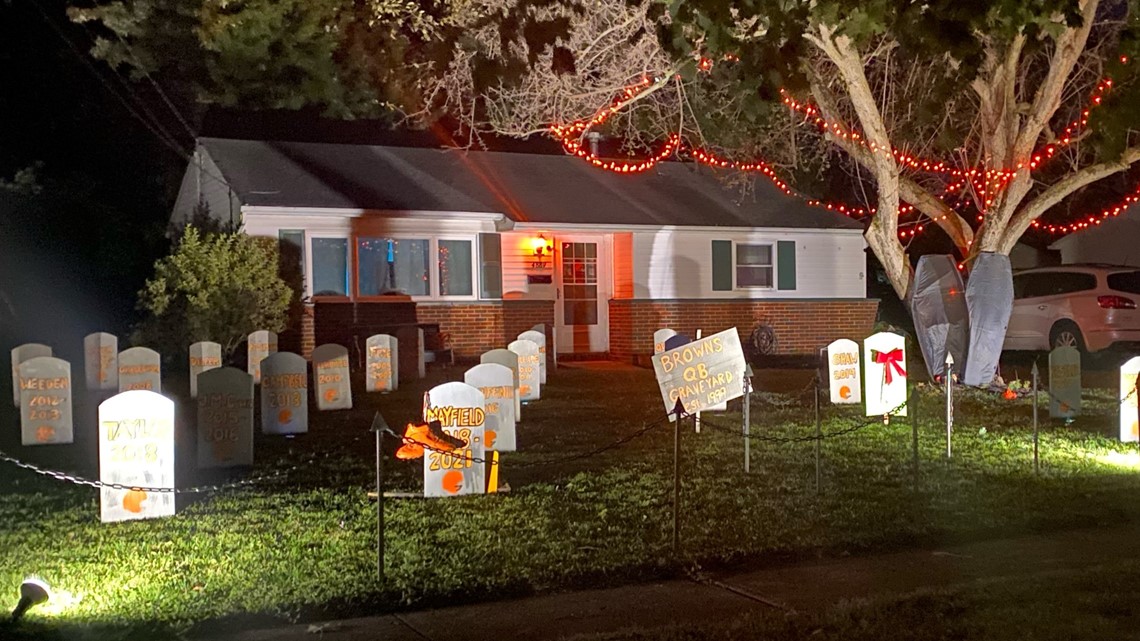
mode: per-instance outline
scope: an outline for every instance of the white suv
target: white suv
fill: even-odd
[[[1120,343],[1140,343],[1140,313],[1137,309],[1137,302],[1140,298],[1140,269],[1128,267],[1094,264],[1085,264],[1039,268],[1022,271],[1013,276],[1014,300],[1004,344],[1005,350],[1049,350],[1062,345],[1072,346],[1082,351],[1099,351]]]

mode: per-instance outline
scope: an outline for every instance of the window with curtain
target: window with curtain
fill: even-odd
[[[349,292],[348,252],[348,240],[344,238],[312,238],[313,294],[317,296],[346,296]]]
[[[392,293],[400,293],[415,296],[430,296],[430,271],[429,241],[425,239],[401,239],[361,237],[357,239],[358,277],[358,287],[360,296],[374,296]]]
[[[768,244],[738,244],[736,246],[736,287],[744,288],[748,287],[769,288],[773,286],[773,246]]]
[[[438,243],[438,260],[439,296],[471,296],[473,292],[473,253],[472,242],[468,240],[450,240],[440,239]]]

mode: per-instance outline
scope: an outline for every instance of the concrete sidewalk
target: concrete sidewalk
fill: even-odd
[[[605,589],[579,591],[489,603],[251,631],[211,638],[223,641],[307,640],[338,641],[388,640],[395,641],[471,641],[523,639],[541,641],[634,628],[645,629],[675,624],[723,622],[752,610],[819,612],[847,599],[906,594],[919,589],[958,586],[985,579],[1022,577],[1044,572],[1078,569],[1113,562],[1136,547],[1140,538],[1140,527],[1131,526],[1108,529],[1080,530],[870,556],[816,561],[771,569],[713,575],[704,581],[678,580]]]

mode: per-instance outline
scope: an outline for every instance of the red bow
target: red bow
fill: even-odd
[[[885,381],[888,385],[892,383],[893,379],[892,368],[902,377],[906,378],[907,374],[901,364],[903,357],[903,352],[901,348],[897,348],[888,352],[873,351],[873,361],[878,364],[883,364],[885,368]]]

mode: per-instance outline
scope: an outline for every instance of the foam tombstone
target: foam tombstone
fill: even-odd
[[[666,351],[665,342],[671,338],[677,335],[677,332],[668,328],[663,328],[655,331],[653,335],[654,349],[654,354],[658,354]]]
[[[539,381],[541,385],[547,384],[547,351],[546,336],[545,332],[533,330],[529,330],[518,335],[517,340],[528,340],[538,345],[539,351]]]
[[[485,449],[507,452],[516,450],[515,408],[514,403],[515,393],[514,374],[508,366],[492,363],[484,363],[468,369],[464,375],[464,382],[482,391],[485,399],[486,419],[484,433],[484,441]]]
[[[514,379],[514,385],[515,391],[514,395],[515,415],[516,422],[521,421],[521,397],[519,393],[520,380],[519,369],[519,360],[518,355],[511,351],[506,349],[496,349],[483,353],[480,358],[480,363],[493,363],[502,365],[511,369]]]
[[[889,332],[881,332],[864,339],[864,391],[867,416],[907,416],[908,380],[905,341],[903,336]]]
[[[516,340],[508,345],[508,350],[515,353],[518,358],[519,382],[519,392],[521,401],[539,400],[541,383],[540,378],[540,356],[538,344],[528,340]]]
[[[20,402],[20,392],[18,384],[18,367],[23,361],[38,357],[48,356],[52,356],[52,348],[46,345],[37,343],[28,343],[17,346],[10,351],[11,361],[11,376],[13,395],[13,405],[19,408]]]
[[[464,441],[467,445],[447,453],[429,450],[424,451],[424,497],[444,497],[485,493],[486,484],[484,459],[485,455],[484,429],[486,416],[485,397],[479,389],[462,382],[448,382],[433,388],[424,394],[423,418],[424,422],[439,421],[445,432]]]
[[[197,415],[198,441],[198,467],[204,469],[253,465],[253,405],[254,389],[253,376],[234,367],[220,367],[203,372],[198,378]]]
[[[301,356],[288,352],[276,352],[262,361],[261,406],[262,431],[266,434],[298,434],[307,432],[308,402],[308,362]]]
[[[323,344],[312,351],[313,373],[315,383],[317,408],[322,411],[352,409],[352,397],[350,381],[349,357],[346,347],[336,344]]]
[[[134,347],[123,351],[119,355],[118,363],[119,371],[119,391],[147,390],[157,393],[161,392],[161,359],[159,354],[154,350],[144,347]]]
[[[398,367],[399,363],[398,350],[398,342],[395,336],[383,334],[370,336],[366,341],[366,391],[373,392],[386,392],[395,391],[398,386]]]
[[[172,490],[175,486],[174,431],[174,402],[157,393],[146,390],[134,390],[118,394],[99,405],[99,444],[100,482],[117,485],[123,488],[105,487],[100,488],[100,516],[102,522],[113,522],[175,515],[175,499]]]
[[[1120,441],[1125,442],[1137,442],[1140,434],[1140,392],[1137,388],[1138,378],[1140,374],[1140,356],[1131,358],[1120,367]]]
[[[72,405],[72,392],[71,367],[67,361],[49,356],[42,356],[23,361],[18,368],[18,385],[20,390],[21,442],[24,446],[39,445],[68,444],[74,441]]]
[[[278,338],[275,332],[264,330],[259,330],[247,335],[247,371],[253,378],[255,384],[261,384],[261,362],[271,354],[277,352],[278,346]]]
[[[191,398],[197,398],[198,392],[198,378],[202,373],[222,366],[221,345],[215,342],[201,341],[191,345],[189,349],[189,369]]]
[[[856,404],[862,402],[862,390],[860,376],[860,359],[859,346],[855,341],[848,339],[839,339],[834,341],[827,346],[828,377],[831,403],[836,404]]]
[[[91,333],[84,338],[85,375],[86,389],[94,391],[110,391],[118,389],[118,340],[116,336],[103,332]]]
[[[1073,347],[1061,346],[1050,352],[1048,360],[1049,376],[1050,417],[1070,419],[1080,415],[1082,396],[1080,352]]]

